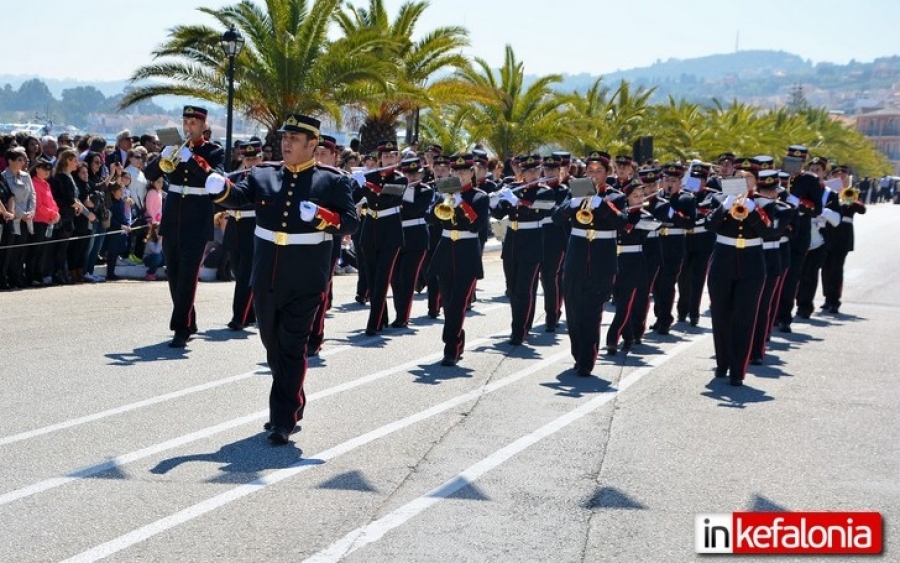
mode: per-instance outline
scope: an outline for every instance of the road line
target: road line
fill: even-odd
[[[323,550],[306,559],[304,563],[320,563],[335,562],[363,547],[379,540],[388,532],[400,526],[439,502],[443,501],[524,450],[582,418],[618,396],[649,373],[700,340],[706,339],[709,335],[702,335],[677,345],[657,360],[632,372],[621,381],[617,387],[601,394],[566,414],[548,423],[531,433],[522,437],[473,465],[424,495],[415,499],[377,520],[352,531]]]
[[[62,563],[92,563],[128,548],[154,536],[226,505],[232,502],[310,469],[377,440],[503,388],[558,362],[569,355],[567,351],[558,353],[503,379],[490,383],[419,412],[387,424],[337,445],[309,458],[304,459],[290,466],[229,490],[90,549],[63,561]]]
[[[0,495],[0,506],[82,479],[176,448],[255,421],[261,420],[268,416],[268,408],[257,412],[223,422],[217,425],[175,438],[89,466],[70,472],[63,476],[53,477]],[[307,398],[308,403],[315,401],[368,384],[391,375],[417,367],[422,363],[433,362],[443,357],[443,353],[434,353],[369,375],[310,394]],[[466,346],[467,350],[490,342],[501,335],[497,334],[470,341]]]

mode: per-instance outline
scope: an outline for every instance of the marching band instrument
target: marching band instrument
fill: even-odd
[[[746,194],[740,196],[736,199],[729,212],[732,217],[733,218],[738,221],[744,221],[749,215],[749,209],[745,203],[748,196]]]
[[[858,189],[853,187],[848,187],[843,189],[839,193],[839,201],[840,205],[845,206],[851,205],[856,202],[859,198],[860,193]]]
[[[168,174],[174,172],[178,164],[182,162],[180,155],[181,151],[188,146],[189,139],[185,139],[183,143],[175,149],[170,156],[163,158],[161,157],[159,161],[159,166],[161,171]]]
[[[433,211],[435,216],[442,221],[450,221],[454,224],[456,223],[453,194],[445,192],[443,201],[435,206]]]
[[[591,199],[589,198],[585,198],[575,216],[576,221],[580,224],[585,225],[589,225],[593,223],[593,213],[590,207]]]

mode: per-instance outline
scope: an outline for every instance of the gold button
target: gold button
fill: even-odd
[[[286,207],[289,207],[291,203],[290,199],[289,201],[288,199],[286,202]]]
[[[280,225],[284,228],[288,227],[287,226],[287,223],[285,222],[284,222]]]
[[[289,214],[289,212],[285,211],[283,214],[284,217],[287,217]]]
[[[292,188],[293,187],[295,187],[295,183],[293,182],[288,186]]]
[[[293,192],[291,191],[289,191],[287,195],[289,196],[293,196]]]
[[[298,176],[298,174],[297,173],[293,173],[292,176],[295,180]]]

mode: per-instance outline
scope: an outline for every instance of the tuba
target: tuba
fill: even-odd
[[[169,157],[159,159],[159,166],[161,171],[168,174],[174,172],[178,164],[182,163],[179,154],[185,147],[187,147],[190,139],[186,139]]]
[[[839,193],[839,201],[840,205],[844,206],[848,206],[853,204],[859,199],[860,193],[858,189],[853,187],[848,187],[843,189]]]

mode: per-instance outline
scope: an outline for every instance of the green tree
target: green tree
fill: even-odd
[[[103,93],[93,86],[80,86],[72,88],[66,89],[62,91],[59,107],[63,119],[78,127],[83,127],[87,125],[89,115],[102,110],[105,106],[106,98]]]
[[[386,63],[386,89],[375,85],[362,85],[361,107],[366,116],[360,131],[360,151],[367,152],[372,151],[380,140],[388,139],[395,140],[397,125],[405,125],[407,142],[415,140],[414,118],[423,107],[440,108],[463,100],[468,93],[462,83],[451,74],[435,78],[441,72],[468,67],[468,61],[458,50],[468,45],[467,30],[459,26],[440,27],[429,32],[419,40],[413,39],[421,15],[430,4],[426,1],[406,1],[400,8],[393,21],[385,8],[383,0],[370,0],[367,8],[349,5],[337,15],[336,20],[343,34],[348,37],[370,35],[382,37],[384,41],[372,45],[371,52],[377,59]]]
[[[39,79],[35,78],[26,81],[22,83],[9,105],[9,109],[15,111],[24,111],[45,113],[54,105],[56,101],[49,89],[44,82]]]
[[[227,98],[227,60],[219,45],[221,34],[233,26],[247,42],[235,62],[235,110],[267,126],[271,132],[280,127],[287,112],[298,112],[318,116],[328,115],[340,124],[342,105],[356,101],[360,82],[381,84],[384,64],[371,56],[371,46],[380,40],[367,33],[329,41],[328,28],[341,4],[341,0],[314,0],[311,5],[306,0],[265,0],[263,7],[250,0],[243,1],[220,9],[204,8],[197,9],[217,20],[218,27],[194,25],[173,27],[165,43],[153,53],[155,59],[165,59],[142,67],[133,74],[130,80],[164,80],[164,83],[137,87],[126,95],[121,104],[123,109],[156,96],[175,95],[197,98],[224,105]]]

